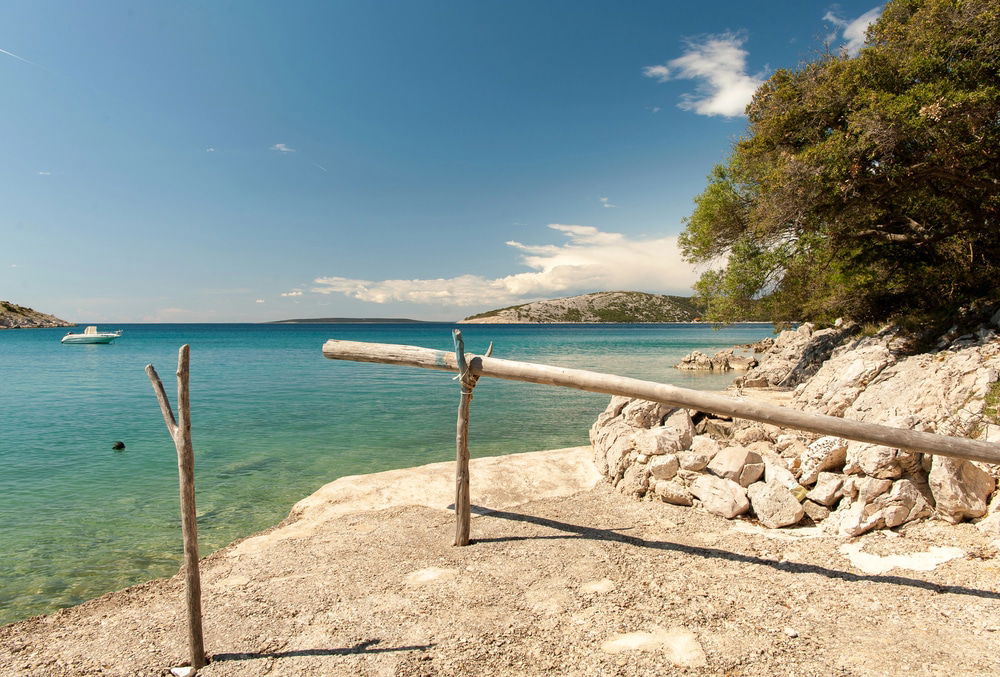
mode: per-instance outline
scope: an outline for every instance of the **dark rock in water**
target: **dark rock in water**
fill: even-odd
[[[126,447],[123,441],[116,441],[112,446],[112,450],[118,451],[125,450]]]

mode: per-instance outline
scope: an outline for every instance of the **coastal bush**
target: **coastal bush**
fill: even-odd
[[[727,163],[714,168],[679,241],[686,259],[699,264],[723,264],[706,271],[695,285],[708,321],[729,322],[763,314],[770,320],[811,320],[823,323],[842,317],[862,323],[893,321],[915,326],[946,320],[958,307],[1000,295],[1000,3],[994,0],[891,0],[868,33],[866,45],[857,56],[827,53],[797,70],[779,70],[759,88],[747,109],[748,134],[736,143]]]

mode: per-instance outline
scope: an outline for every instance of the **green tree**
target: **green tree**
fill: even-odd
[[[948,315],[963,305],[1000,296],[1000,4],[996,0],[891,0],[869,32],[866,45],[857,56],[827,54],[795,71],[779,70],[757,91],[747,110],[748,130],[725,165],[714,168],[679,241],[687,260],[712,266],[695,286],[711,321],[725,322],[762,314],[775,321],[808,319],[824,322],[842,316],[864,322],[889,320],[921,322]]]

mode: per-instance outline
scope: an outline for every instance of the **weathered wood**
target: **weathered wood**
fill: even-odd
[[[474,375],[566,387],[593,392],[639,398],[707,412],[783,426],[806,431],[913,451],[1000,464],[1000,445],[962,438],[957,438],[804,412],[750,399],[740,399],[637,379],[586,371],[466,354],[470,372]],[[412,346],[344,341],[330,339],[323,345],[323,355],[331,359],[394,364],[457,372],[456,356],[446,352]]]
[[[465,546],[469,544],[471,524],[471,508],[468,433],[470,414],[470,408],[475,379],[469,372],[464,353],[464,344],[460,330],[453,330],[453,337],[455,345],[455,357],[459,372],[460,394],[456,432],[456,495],[455,502],[456,524],[455,546]]]
[[[189,383],[189,347],[186,343],[179,349],[177,370],[178,402],[178,421],[174,419],[165,391],[153,365],[147,365],[146,370],[154,389],[169,433],[174,442],[178,457],[179,491],[183,542],[186,597],[188,616],[188,640],[191,665],[198,670],[206,664],[202,627],[201,594],[198,550],[194,474],[194,458],[191,434]]]

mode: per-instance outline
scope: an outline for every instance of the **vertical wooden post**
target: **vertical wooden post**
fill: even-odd
[[[456,442],[456,496],[455,500],[456,524],[455,546],[465,546],[469,544],[470,537],[471,511],[469,463],[468,432],[472,394],[477,378],[469,372],[464,353],[464,344],[460,330],[455,329],[453,335],[459,372],[460,391],[461,393],[457,419]]]
[[[191,665],[197,670],[206,664],[202,626],[201,597],[194,478],[194,459],[191,435],[189,384],[189,345],[185,344],[179,349],[177,370],[178,404],[179,423],[175,419],[161,381],[152,364],[146,366],[146,371],[158,400],[167,429],[175,444],[178,460],[179,487],[184,556],[187,610],[188,614],[188,635]]]

